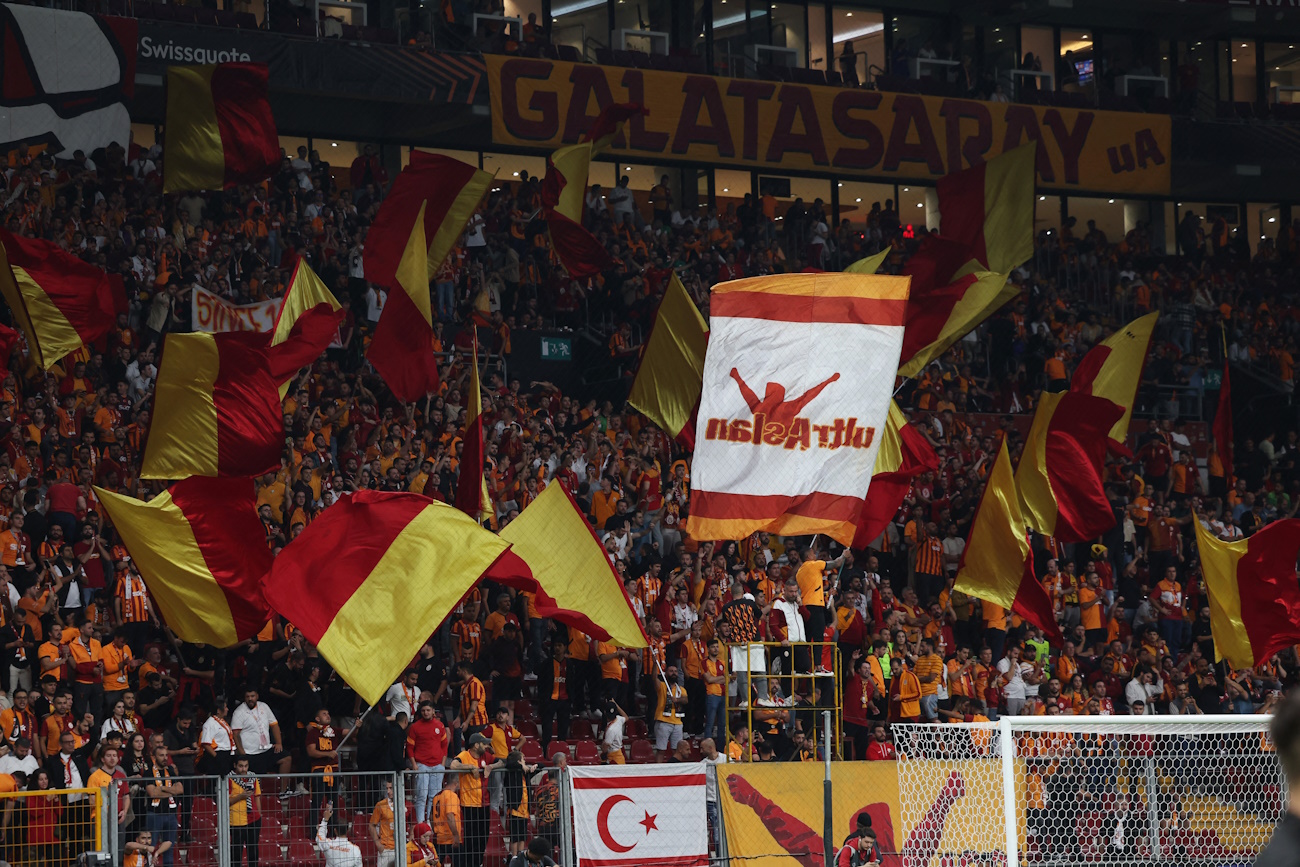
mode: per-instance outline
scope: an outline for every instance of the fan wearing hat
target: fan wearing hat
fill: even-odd
[[[433,841],[433,829],[428,823],[422,822],[415,825],[412,831],[412,838],[407,844],[407,857],[406,862],[409,867],[440,867],[441,861]]]

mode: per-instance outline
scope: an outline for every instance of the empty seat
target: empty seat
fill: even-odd
[[[580,740],[574,743],[574,749],[573,764],[581,766],[592,765],[597,765],[600,761],[600,751],[594,741],[588,740]]]
[[[245,12],[235,12],[235,25],[241,29],[258,29],[259,26],[256,17],[253,13]]]
[[[535,764],[543,761],[545,757],[539,744],[532,738],[527,737],[519,742],[519,748],[525,761],[531,764]]]
[[[630,759],[630,763],[650,763],[654,761],[654,749],[652,744],[648,740],[638,739],[631,742]]]

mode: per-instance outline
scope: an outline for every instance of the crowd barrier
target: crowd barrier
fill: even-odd
[[[101,851],[102,864],[121,865],[141,830],[151,831],[151,845],[171,844],[152,862],[159,867],[281,867],[325,864],[317,837],[328,808],[325,841],[347,856],[329,863],[361,867],[408,867],[420,863],[404,842],[426,823],[443,867],[504,867],[536,837],[546,839],[561,867],[591,864],[774,867],[824,867],[856,829],[869,824],[885,867],[957,867],[972,864],[1129,864],[1248,863],[1261,850],[1284,806],[1285,786],[1260,717],[1200,723],[1164,718],[1159,722],[1055,718],[966,726],[897,726],[898,761],[700,762],[492,769],[477,787],[466,783],[469,771],[427,767],[399,772],[324,772],[290,775],[177,777],[166,780],[171,796],[153,798],[148,777],[116,782],[107,789],[24,791],[0,795],[4,855],[11,866],[76,864],[81,852]],[[457,790],[481,789],[480,807],[460,808]],[[1063,859],[1062,835],[1076,854]],[[84,806],[67,809],[74,794]]]

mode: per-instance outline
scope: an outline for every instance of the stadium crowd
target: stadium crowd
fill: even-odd
[[[299,256],[313,267],[348,310],[334,347],[296,379],[283,404],[287,441],[280,471],[257,483],[267,546],[279,550],[343,493],[364,488],[419,492],[450,502],[456,487],[472,335],[489,354],[484,391],[487,481],[499,529],[551,484],[564,484],[588,514],[651,637],[646,651],[617,648],[540,618],[527,595],[483,585],[430,638],[409,671],[351,737],[360,770],[469,768],[495,762],[663,760],[702,753],[737,761],[817,759],[821,746],[810,719],[839,677],[845,758],[893,758],[889,722],[984,720],[1001,714],[1246,713],[1268,708],[1300,672],[1292,650],[1251,671],[1217,665],[1191,524],[1201,519],[1223,540],[1249,535],[1300,505],[1300,445],[1296,430],[1238,430],[1235,479],[1226,477],[1211,448],[1203,475],[1184,415],[1214,405],[1224,326],[1230,358],[1293,381],[1297,320],[1283,303],[1300,248],[1289,227],[1251,256],[1215,225],[1188,216],[1177,228],[1180,256],[1158,254],[1145,224],[1113,242],[1094,226],[1041,232],[1036,257],[1013,276],[1023,294],[899,391],[899,401],[936,450],[941,468],[918,477],[894,521],[870,549],[845,552],[820,540],[769,537],[696,542],[681,530],[690,509],[691,455],[623,403],[560,389],[512,361],[511,335],[536,328],[606,329],[608,369],[626,385],[668,279],[675,272],[704,311],[716,281],[816,267],[833,269],[888,247],[885,269],[898,272],[922,235],[887,201],[835,226],[823,201],[780,203],[768,196],[694,208],[676,205],[667,178],[647,194],[591,188],[586,221],[611,252],[612,265],[581,285],[553,261],[538,210],[540,180],[527,175],[494,191],[433,283],[443,391],[410,405],[394,401],[362,355],[387,296],[363,276],[364,237],[389,179],[373,148],[344,168],[300,148],[263,187],[163,197],[159,151],[113,148],[65,161],[20,149],[8,159],[1,224],[11,232],[47,239],[123,278],[131,304],[108,339],[40,376],[16,346],[0,396],[0,686],[0,786],[74,786],[104,772],[144,782],[137,816],[151,817],[170,775],[280,773],[284,798],[296,795],[292,772],[339,769],[338,741],[364,710],[359,699],[293,627],[273,621],[257,640],[229,650],[175,643],[161,623],[130,557],[107,521],[92,484],[148,500],[163,485],[138,479],[162,335],[190,329],[190,291],[197,286],[240,304],[279,297]],[[1068,639],[1059,649],[1002,608],[953,591],[953,580],[999,437],[1008,436],[1015,458],[1040,391],[1062,388],[1085,351],[1137,313],[1162,310],[1130,439],[1132,457],[1110,456],[1106,473],[1117,526],[1096,543],[1067,546],[1036,536],[1034,564]],[[824,642],[839,653],[774,654],[767,672],[733,671],[726,646],[758,641]],[[519,785],[509,775],[489,793],[464,785],[459,804],[519,811]],[[428,820],[443,785],[430,773],[416,792],[416,821]],[[1085,298],[1069,269],[1107,287],[1101,298]],[[154,844],[173,833],[147,819]]]

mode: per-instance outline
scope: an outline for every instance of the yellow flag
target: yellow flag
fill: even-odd
[[[541,616],[554,617],[591,635],[627,648],[645,647],[648,643],[617,574],[613,570],[603,547],[571,497],[558,482],[552,482],[521,514],[500,532],[500,537],[511,544],[513,552],[523,559],[548,600],[539,595],[536,601]]]
[[[709,327],[694,303],[674,273],[661,302],[628,398],[628,403],[647,416],[671,437],[692,439],[691,419],[700,398]]]
[[[1152,312],[1132,322],[1090,350],[1081,362],[1073,377],[1071,389],[1106,398],[1124,409],[1123,415],[1110,430],[1109,439],[1122,444],[1126,439],[1143,367],[1159,312]]]

